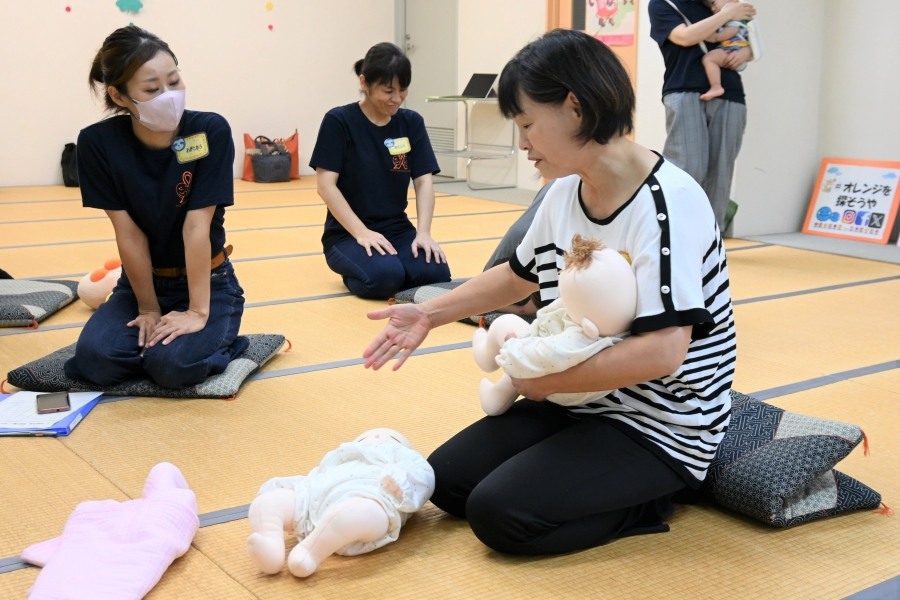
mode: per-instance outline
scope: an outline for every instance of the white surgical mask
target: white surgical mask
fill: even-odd
[[[148,101],[141,102],[131,99],[138,108],[139,114],[135,117],[143,125],[152,131],[159,132],[176,131],[184,113],[186,101],[186,90],[169,90]]]

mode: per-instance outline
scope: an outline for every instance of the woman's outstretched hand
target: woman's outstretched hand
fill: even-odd
[[[394,365],[393,370],[399,369],[410,355],[424,340],[433,326],[428,314],[418,306],[413,304],[393,305],[385,309],[372,311],[367,314],[368,318],[374,320],[390,319],[388,323],[384,329],[366,349],[363,354],[365,361],[365,367],[377,370],[399,353],[400,357]]]

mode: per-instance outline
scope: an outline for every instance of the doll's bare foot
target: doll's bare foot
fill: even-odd
[[[346,545],[356,542],[373,542],[386,535],[389,527],[389,519],[383,507],[373,500],[358,498],[335,504],[325,512],[313,531],[292,550],[288,558],[288,567],[292,574],[298,577],[306,577],[314,573],[323,560]]]
[[[254,563],[261,572],[267,574],[276,574],[282,570],[285,560],[285,543],[283,534],[280,534],[278,539],[272,537],[268,537],[259,533],[252,533],[247,540],[247,549],[250,556]]]
[[[485,378],[481,381],[479,388],[479,393],[482,409],[489,416],[497,416],[506,412],[512,405],[518,397],[518,393],[513,386],[510,377],[505,373],[496,384]]]
[[[260,571],[266,574],[274,574],[280,572],[283,567],[285,559],[285,550],[284,532],[292,529],[295,509],[295,492],[287,489],[276,489],[256,497],[250,507],[248,516],[252,532],[247,541],[247,548],[249,555]]]
[[[711,87],[709,91],[700,96],[700,100],[708,101],[720,96],[722,96],[725,92],[724,88],[720,85]]]

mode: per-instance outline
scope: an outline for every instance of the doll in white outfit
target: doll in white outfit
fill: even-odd
[[[249,519],[252,532],[247,541],[248,552],[261,572],[271,574],[280,572],[285,562],[285,532],[296,534],[300,541],[287,558],[289,570],[297,577],[306,577],[315,572],[321,562],[331,554],[354,555],[366,553],[397,540],[400,529],[410,514],[420,509],[433,493],[435,482],[432,468],[403,435],[393,430],[381,428],[368,431],[325,455],[321,463],[306,476],[275,478],[263,484],[249,510]]]
[[[483,371],[490,372],[502,367],[505,373],[497,384],[483,378],[479,390],[482,408],[487,415],[496,416],[508,410],[518,396],[510,378],[529,379],[564,371],[584,361],[627,336],[637,310],[637,283],[628,255],[605,247],[599,242],[576,235],[572,242],[572,248],[565,256],[565,268],[559,276],[559,298],[537,312],[536,320],[531,325],[515,315],[504,315],[493,322],[489,330],[477,329],[473,339],[473,351],[476,362]],[[566,406],[582,405],[606,395],[609,391],[551,394],[547,400]]]

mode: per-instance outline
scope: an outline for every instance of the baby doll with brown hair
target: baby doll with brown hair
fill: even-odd
[[[473,339],[473,351],[476,362],[486,373],[502,367],[505,373],[497,384],[483,378],[479,390],[482,408],[487,415],[499,415],[506,411],[518,396],[510,378],[527,379],[562,372],[584,361],[627,336],[637,310],[637,283],[628,255],[606,247],[600,242],[575,235],[571,250],[565,254],[565,268],[559,276],[559,298],[538,311],[535,321],[531,324],[514,315],[504,315],[493,322],[489,330],[479,329]],[[606,395],[609,391],[551,394],[547,400],[566,406],[577,406]]]

